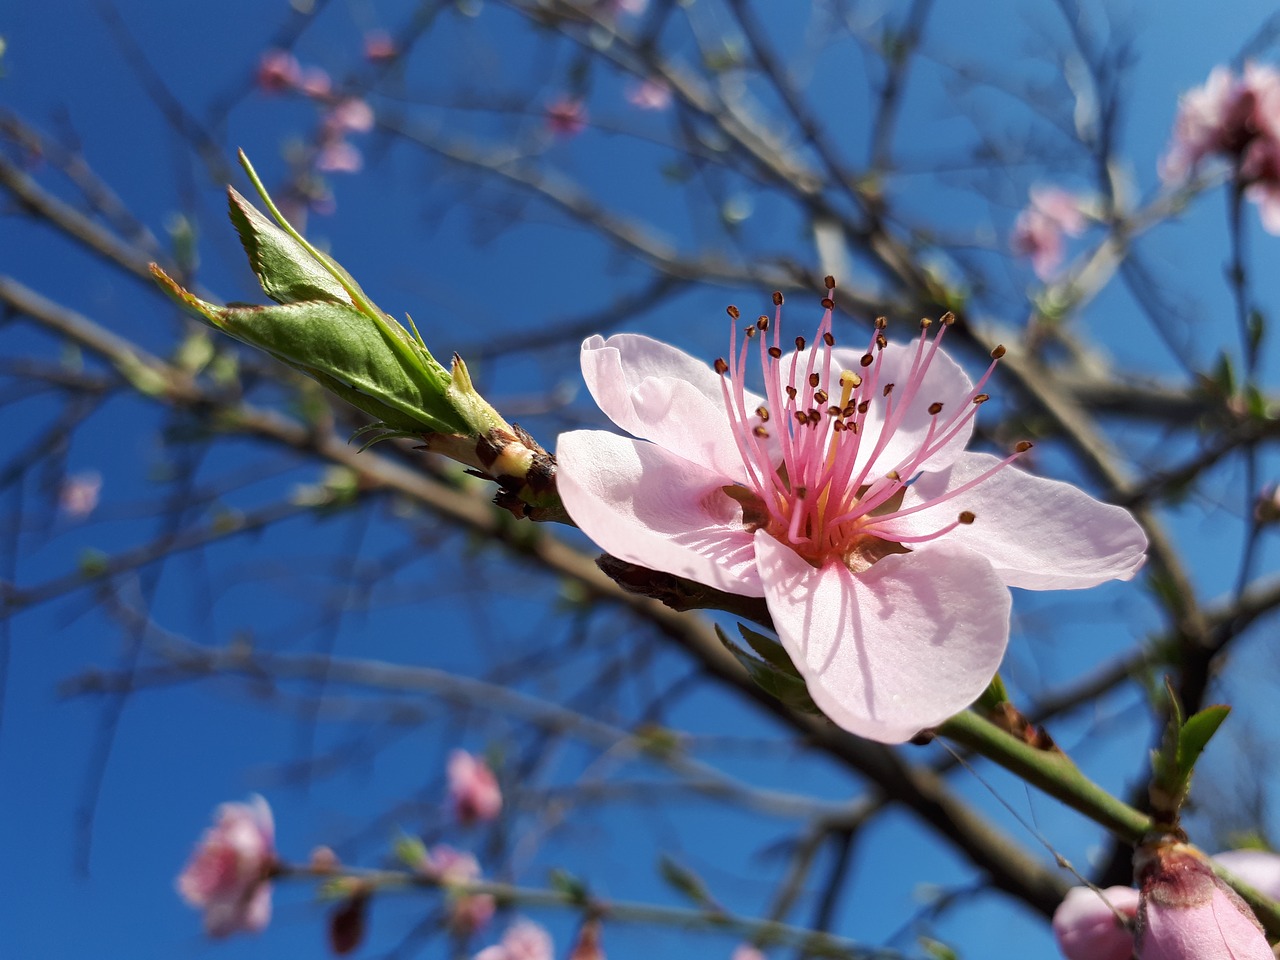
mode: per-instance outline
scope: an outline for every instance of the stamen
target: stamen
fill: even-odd
[[[943,406],[942,402],[935,402],[929,406],[928,411],[931,416],[936,416],[942,412]]]
[[[727,314],[734,320],[737,321],[740,317],[740,311],[735,305],[728,305],[726,309]]]
[[[756,413],[757,417],[763,422],[767,422],[769,418],[769,410],[764,406],[762,405],[757,408]]]

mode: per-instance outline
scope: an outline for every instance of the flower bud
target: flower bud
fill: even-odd
[[[1138,909],[1139,891],[1123,886],[1114,886],[1101,891],[1086,887],[1073,887],[1054,914],[1052,924],[1061,953],[1069,960],[1130,960],[1133,953],[1133,935],[1124,921],[1132,921]]]
[[[1214,873],[1207,859],[1193,848],[1183,844],[1173,843],[1140,848],[1134,860],[1141,890],[1134,943],[1140,960],[1274,960],[1274,955],[1259,923],[1243,900]]]

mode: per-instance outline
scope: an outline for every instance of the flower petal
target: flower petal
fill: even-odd
[[[1236,850],[1214,855],[1211,859],[1223,867],[1232,874],[1273,899],[1280,898],[1280,854],[1259,850]]]
[[[959,527],[933,542],[958,542],[983,555],[1008,586],[1042,590],[1088,588],[1113,579],[1130,580],[1144,563],[1147,540],[1140,526],[1124,508],[1102,503],[1070,484],[1031,475],[1011,466],[1003,468],[973,488],[929,508],[885,524],[897,533],[923,534],[949,525],[961,511],[971,511],[976,517],[974,524]],[[941,497],[996,465],[1000,459],[987,454],[964,453],[948,471],[921,475],[910,488],[904,507]]]
[[[1115,886],[1099,891],[1086,887],[1073,887],[1054,913],[1052,926],[1061,951],[1068,960],[1130,960],[1134,951],[1133,935],[1119,920],[1116,913],[1132,919],[1136,913],[1139,901],[1139,892],[1131,887]]]
[[[755,567],[752,535],[743,525],[740,506],[722,492],[733,480],[651,444],[599,431],[583,430],[561,434],[557,447],[557,485],[562,501],[573,520],[597,545],[615,557],[653,569],[682,576],[736,594],[761,597],[763,590]]]
[[[800,671],[817,706],[836,724],[858,735],[883,742],[900,742],[964,709],[982,693],[999,666],[1008,639],[1010,593],[983,558],[955,544],[939,544],[930,550],[887,556],[856,576],[839,560],[817,568],[762,530],[756,535],[756,551],[767,602],[782,643]]]
[[[600,409],[616,424],[638,438],[648,439],[690,461],[706,464],[730,477],[741,478],[745,474],[724,403],[720,376],[706,364],[669,345],[641,335],[619,334],[606,339],[594,335],[582,342],[581,365],[587,386]],[[757,395],[747,393],[746,410],[753,410],[761,403]]]

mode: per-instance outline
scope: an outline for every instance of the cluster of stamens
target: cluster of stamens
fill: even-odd
[[[906,488],[929,460],[963,430],[989,396],[981,391],[1005,351],[1001,346],[992,351],[990,364],[967,396],[952,410],[936,399],[927,406],[930,424],[916,449],[885,470],[882,454],[909,410],[920,402],[925,376],[955,315],[948,313],[937,323],[922,319],[909,372],[901,384],[884,380],[885,319],[877,317],[868,347],[858,360],[858,369],[837,369],[831,353],[836,343],[832,330],[834,279],[827,276],[824,312],[813,344],[795,337],[795,351],[786,359],[780,341],[781,293],[774,293],[775,317],[762,316],[745,328],[740,347],[737,334],[740,312],[732,306],[727,309],[734,323],[729,360],[715,361],[737,445],[746,469],[747,486],[725,490],[743,505],[744,522],[763,528],[816,564],[837,555],[855,568],[870,564],[884,554],[909,550],[910,544],[931,540],[975,520],[974,514],[961,511],[953,522],[925,535],[894,533],[892,521],[952,499],[979,484],[1031,447],[1031,443],[1018,443],[1014,453],[983,474],[933,500],[902,507]],[[764,379],[764,403],[748,411],[743,376],[753,342],[757,346]],[[873,409],[881,428],[878,433],[865,429]]]

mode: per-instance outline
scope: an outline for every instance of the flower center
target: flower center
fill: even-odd
[[[764,530],[817,566],[838,557],[856,574],[889,554],[908,552],[912,544],[932,540],[976,519],[967,511],[933,532],[908,534],[895,531],[893,521],[931,507],[967,491],[1032,447],[1024,442],[994,468],[936,498],[902,507],[910,484],[932,458],[963,431],[989,396],[981,391],[1005,351],[1001,346],[992,351],[992,361],[970,393],[950,408],[926,395],[926,376],[955,315],[948,313],[938,323],[922,320],[907,374],[891,381],[884,365],[886,319],[876,319],[868,347],[855,363],[845,367],[833,359],[832,321],[834,280],[828,276],[823,316],[812,344],[797,336],[794,352],[784,356],[780,340],[782,294],[774,292],[775,318],[763,316],[745,328],[740,347],[737,336],[738,309],[728,308],[734,322],[729,359],[715,362],[736,442],[746,470],[747,484],[725,488],[725,493],[742,505],[745,525]],[[764,403],[749,411],[743,376],[753,342],[757,346],[764,382]],[[916,423],[910,429],[911,445],[901,443],[908,414],[927,409],[928,425],[921,437]]]

